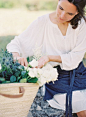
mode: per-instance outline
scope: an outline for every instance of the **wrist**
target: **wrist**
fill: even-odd
[[[57,55],[48,55],[49,63],[50,61],[62,63],[61,57],[59,55],[55,56]]]
[[[50,63],[51,60],[51,55],[48,55],[48,59]]]
[[[14,61],[15,60],[18,60],[20,57],[18,52],[12,52],[13,56]]]
[[[19,53],[17,52],[12,52],[14,58],[15,57],[20,57]]]

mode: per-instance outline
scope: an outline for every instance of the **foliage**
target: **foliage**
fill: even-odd
[[[47,83],[51,81],[53,81],[53,82],[57,80],[58,72],[57,74],[57,69],[52,67],[49,63],[45,64],[42,68],[36,68],[38,65],[38,61],[34,59],[30,61],[29,57],[28,56],[27,60],[29,63],[28,62],[28,67],[23,66],[18,63],[16,59],[15,63],[13,57],[12,53],[9,53],[7,50],[5,51],[2,50],[3,56],[1,57],[0,66],[0,83],[14,83],[16,82],[25,83],[29,82],[27,83],[37,83],[41,86],[47,82]]]
[[[13,58],[13,56],[11,52],[10,54],[7,50],[5,51],[2,50],[3,56],[1,58],[1,62],[0,60],[1,65],[0,68],[1,66],[0,71],[0,83],[9,83],[18,82],[22,83],[29,82],[36,83],[37,82],[37,78],[34,78],[32,81],[31,78],[28,74],[28,72],[29,71],[25,70],[24,66],[20,65],[16,60],[14,63]],[[29,57],[28,60],[29,62]]]
[[[27,0],[29,1],[25,0],[14,0],[16,1],[8,0],[0,0],[0,8],[15,8],[20,7],[21,8],[22,7],[27,8],[27,9],[32,11],[33,10],[55,10],[57,5],[57,0],[31,0],[33,1]]]
[[[10,1],[5,1],[1,0],[0,3],[0,8],[13,8],[14,7],[14,3],[12,1],[8,2]]]
[[[57,1],[56,0],[52,1],[54,0],[49,1],[51,0],[46,1],[40,0],[42,1],[31,2],[33,3],[28,2],[26,5],[27,9],[30,10],[55,10],[57,6]]]

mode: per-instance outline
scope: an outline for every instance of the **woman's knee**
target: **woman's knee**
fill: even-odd
[[[80,117],[86,117],[86,110],[82,111],[81,111],[77,113],[77,116]]]

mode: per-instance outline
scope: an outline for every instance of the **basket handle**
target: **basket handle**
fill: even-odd
[[[5,97],[12,98],[19,98],[23,96],[25,92],[25,90],[22,86],[20,87],[19,88],[19,93],[21,94],[14,95],[1,93],[0,94],[1,95]]]

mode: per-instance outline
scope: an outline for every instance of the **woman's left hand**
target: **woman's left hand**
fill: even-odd
[[[36,68],[42,68],[45,64],[49,62],[49,56],[45,56],[41,57],[38,61],[38,67]]]

